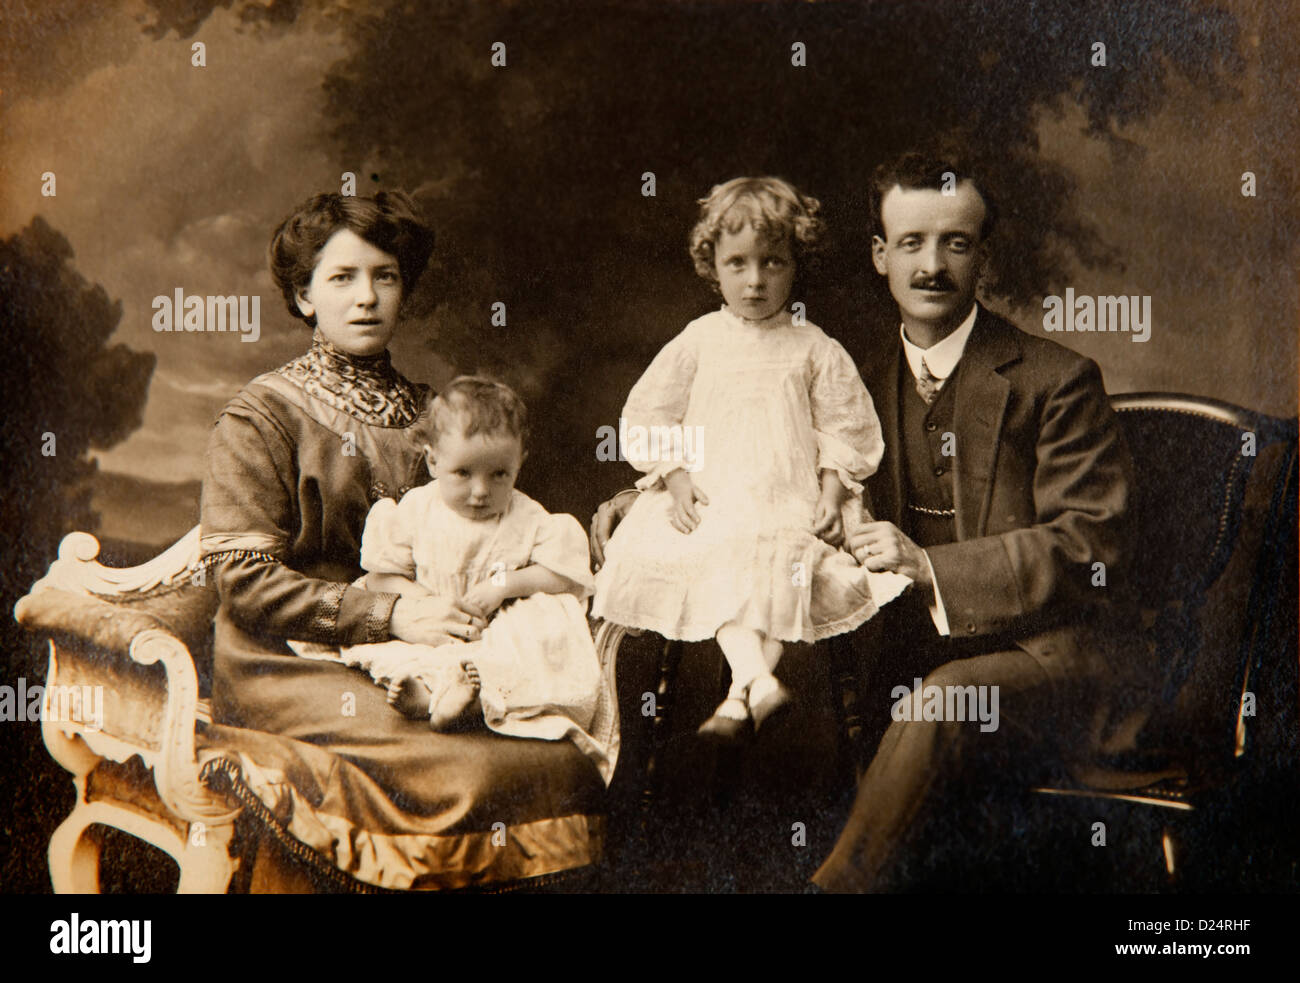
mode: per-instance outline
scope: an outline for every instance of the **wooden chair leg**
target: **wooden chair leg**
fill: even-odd
[[[48,850],[48,861],[53,889],[56,894],[100,894],[99,873],[99,862],[101,846],[99,835],[88,827],[98,820],[93,810],[80,803],[56,829],[50,839]]]
[[[230,847],[235,832],[233,822],[204,829],[201,836],[197,836],[193,825],[185,846],[177,860],[181,870],[177,894],[221,894],[226,892],[239,862],[230,856]]]
[[[1166,875],[1166,885],[1171,889],[1177,888],[1181,880],[1181,864],[1183,860],[1172,830],[1168,825],[1162,827],[1161,838],[1161,843]]]
[[[100,836],[90,827],[97,825],[117,829],[145,842],[166,853],[176,861],[180,872],[177,893],[225,893],[237,866],[237,861],[228,854],[234,830],[232,822],[208,827],[198,836],[192,826],[190,836],[184,839],[172,826],[153,819],[137,810],[103,801],[87,803],[82,801],[55,831],[50,840],[48,857],[54,893],[100,894]]]
[[[685,644],[679,641],[666,640],[660,655],[659,676],[655,698],[655,714],[650,723],[649,751],[641,797],[641,808],[644,824],[663,788],[662,763],[670,732],[670,717],[676,680]]]
[[[836,713],[839,730],[837,745],[837,772],[852,776],[856,782],[865,769],[864,728],[860,693],[861,687],[855,650],[848,640],[849,636],[837,636],[827,640],[826,649],[829,661],[832,693],[832,705]]]

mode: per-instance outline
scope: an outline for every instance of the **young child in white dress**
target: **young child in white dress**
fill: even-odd
[[[382,498],[369,511],[362,538],[361,559],[367,589],[417,596],[430,594],[455,599],[460,610],[488,621],[479,639],[470,643],[450,636],[443,646],[418,645],[398,640],[333,649],[293,642],[300,655],[331,657],[365,670],[389,692],[389,703],[408,716],[427,719],[434,730],[458,729],[481,718],[493,731],[519,737],[574,740],[610,779],[617,745],[616,707],[602,675],[586,616],[586,599],[594,589],[586,535],[572,515],[552,514],[513,486],[524,458],[525,406],[506,385],[478,377],[459,377],[435,398],[431,412],[436,438],[425,450],[434,481],[408,491],[399,502]]]
[[[863,521],[861,481],[876,471],[883,453],[882,431],[870,397],[847,351],[788,305],[798,273],[816,252],[822,231],[818,202],[780,178],[738,178],[711,189],[691,238],[691,252],[698,273],[715,284],[726,304],[691,323],[663,348],[629,394],[620,425],[626,459],[646,475],[636,484],[643,491],[606,546],[606,561],[596,577],[595,616],[683,641],[716,638],[733,676],[728,696],[699,730],[706,737],[731,740],[788,705],[790,696],[773,674],[785,642],[810,642],[855,629],[911,582],[898,574],[869,572],[837,546]]]

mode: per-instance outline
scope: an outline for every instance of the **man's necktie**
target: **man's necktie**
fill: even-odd
[[[922,356],[920,373],[916,378],[916,390],[927,406],[933,405],[939,394],[939,381],[930,371]]]

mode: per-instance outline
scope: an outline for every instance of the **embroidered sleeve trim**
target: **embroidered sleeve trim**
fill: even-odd
[[[332,583],[327,586],[315,608],[308,627],[314,637],[330,637],[336,632],[339,613],[343,596],[349,586],[345,583]]]
[[[281,562],[278,558],[266,552],[252,549],[226,549],[207,554],[199,561],[199,566],[210,568],[231,559],[256,559],[277,564]]]
[[[365,628],[366,641],[373,643],[388,641],[390,637],[390,626],[392,610],[400,595],[393,593],[378,593],[368,613]]]

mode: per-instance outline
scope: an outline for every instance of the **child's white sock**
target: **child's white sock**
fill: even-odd
[[[715,637],[730,667],[732,676],[732,695],[738,690],[743,692],[756,677],[767,674],[769,670],[765,661],[762,637],[759,632],[732,622],[719,628]]]
[[[783,653],[783,646],[780,641],[770,638],[764,638],[762,642],[762,649],[764,661],[767,668],[768,672],[772,672],[776,668]]]

